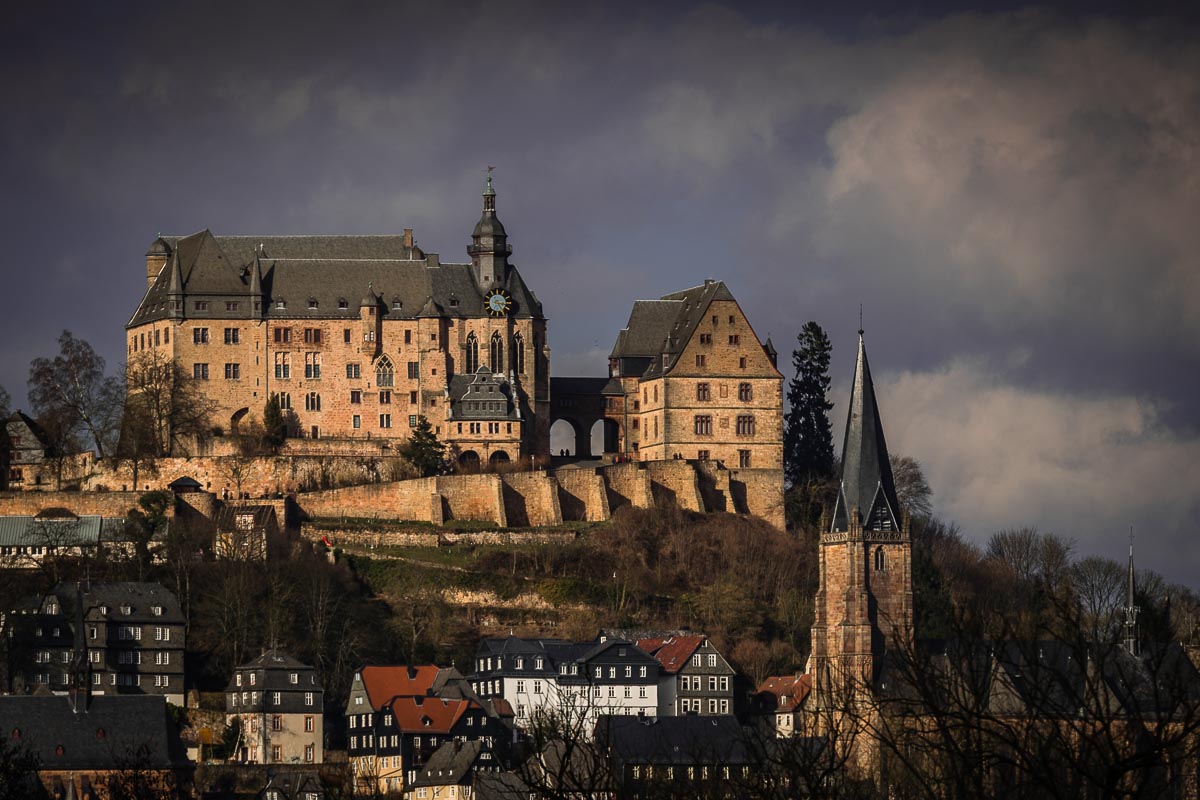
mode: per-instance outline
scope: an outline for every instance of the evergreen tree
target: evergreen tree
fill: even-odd
[[[263,411],[264,443],[273,450],[277,450],[286,441],[287,431],[287,424],[283,414],[278,393],[272,393],[266,403]]]
[[[422,477],[427,477],[437,474],[443,463],[445,447],[438,439],[429,422],[424,416],[420,416],[410,438],[401,448],[402,455],[418,470]]]
[[[830,386],[829,367],[832,348],[828,337],[819,324],[812,320],[805,324],[797,338],[799,346],[793,353],[793,364],[797,373],[789,385],[787,397],[791,409],[786,415],[784,438],[784,467],[786,480],[793,487],[825,480],[832,476],[834,464],[832,434],[828,413],[834,405],[826,398]]]

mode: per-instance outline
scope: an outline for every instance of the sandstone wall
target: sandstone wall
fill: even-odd
[[[698,487],[697,472],[693,465],[683,460],[670,460],[645,463],[655,504],[660,505],[673,503],[686,510],[693,511],[704,511],[705,507]]]
[[[554,477],[558,487],[558,498],[563,521],[586,521],[590,522],[607,520],[611,516],[608,501],[605,480],[602,474],[596,469],[563,469],[555,472]]]
[[[639,508],[649,508],[653,506],[653,495],[648,472],[645,467],[646,462],[628,462],[600,468],[606,484],[606,492],[610,513],[614,513],[623,506],[630,505]]]
[[[98,515],[106,517],[125,517],[129,509],[138,507],[138,500],[142,493],[135,492],[0,492],[0,515],[35,515],[41,511],[50,508],[65,508],[77,515]]]

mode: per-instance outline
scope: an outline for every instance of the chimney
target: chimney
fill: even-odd
[[[403,232],[403,243],[405,248],[411,249],[414,243],[413,234],[413,228],[405,228]]]

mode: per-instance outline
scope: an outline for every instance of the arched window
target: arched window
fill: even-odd
[[[465,366],[465,374],[472,374],[479,368],[479,346],[478,339],[473,331],[468,337],[466,343]]]
[[[394,385],[394,371],[392,363],[386,355],[380,358],[376,365],[376,383],[378,387],[390,387]]]
[[[503,373],[504,344],[499,332],[494,332],[491,338],[490,351],[490,368],[493,373]]]
[[[875,550],[874,557],[874,569],[877,571],[884,571],[886,566],[884,550],[881,546]]]
[[[305,395],[305,411],[321,411],[321,399],[319,393],[311,392]]]
[[[520,333],[516,333],[513,342],[511,358],[514,372],[518,375],[525,373],[525,350],[523,338]]]

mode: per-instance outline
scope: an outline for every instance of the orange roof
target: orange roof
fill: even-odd
[[[483,710],[481,706],[470,700],[450,700],[433,697],[413,697],[397,697],[391,701],[390,707],[401,730],[418,732],[427,731],[431,733],[448,734],[460,718],[469,710]]]
[[[638,639],[636,645],[654,657],[661,663],[663,673],[672,674],[677,672],[686,665],[693,652],[703,644],[706,637],[702,635],[688,635],[663,638]]]
[[[811,675],[801,675],[773,676],[768,678],[756,689],[756,693],[769,693],[777,697],[777,711],[790,711],[795,709],[811,691],[812,685]]]
[[[378,711],[393,698],[399,696],[425,696],[433,686],[440,668],[434,665],[414,666],[401,665],[397,666],[368,666],[361,669],[360,673],[371,706]]]

